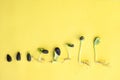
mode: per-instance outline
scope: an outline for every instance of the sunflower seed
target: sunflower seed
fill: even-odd
[[[8,53],[6,57],[8,62],[11,62],[12,60],[11,56],[10,56]]]
[[[21,59],[21,55],[20,52],[17,52],[16,59],[18,61],[22,60]]]
[[[27,53],[27,61],[31,61],[31,57],[30,53]]]

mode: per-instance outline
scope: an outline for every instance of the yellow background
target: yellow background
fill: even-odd
[[[120,29],[120,0],[0,0],[0,80],[114,80],[120,80],[120,75],[119,77],[120,71],[120,53],[119,49],[120,39],[119,35],[120,33],[119,29]],[[43,47],[49,50],[51,52],[47,55],[42,55],[46,58],[46,62],[40,63],[34,60],[30,62],[26,62],[26,52],[29,51],[31,55],[37,58],[39,57],[39,53],[37,51],[37,47]],[[94,63],[93,58],[93,40],[95,36],[101,36],[101,43],[97,47],[97,53],[99,59],[104,59],[111,64],[108,66],[104,66],[100,64]],[[85,40],[82,46],[82,58],[90,60],[90,67],[83,64],[78,64],[77,59],[78,50],[79,46],[79,40],[78,40],[81,35],[85,36]],[[52,51],[55,46],[59,46],[62,52],[57,64],[53,64],[49,63],[48,62],[51,58]],[[61,64],[61,62],[67,55],[64,44],[64,43],[69,42],[76,44],[74,48],[69,48],[72,57],[71,61],[66,62]],[[16,52],[20,51],[22,55],[22,60],[18,62],[15,60]],[[9,53],[12,57],[13,61],[9,63],[6,60],[6,54]]]

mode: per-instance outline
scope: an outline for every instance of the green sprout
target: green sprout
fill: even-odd
[[[49,52],[47,49],[41,48],[36,49],[41,53],[39,54],[43,53],[42,54],[48,54]],[[35,60],[39,62],[45,61],[45,59],[40,56],[42,55],[40,55],[38,59],[32,56],[31,57]]]
[[[96,62],[96,47],[100,42],[100,38],[99,37],[95,37],[93,42],[94,54],[94,62]]]
[[[38,50],[39,52],[44,54],[48,54],[50,52],[46,49],[42,48],[38,48]]]
[[[95,37],[93,42],[94,54],[94,62],[100,63],[100,64],[104,65],[108,65],[110,63],[106,63],[106,61],[102,59],[98,60],[96,60],[97,58],[96,50],[96,46],[100,43],[100,37]]]
[[[53,52],[53,61],[51,62],[55,62],[58,61],[59,56],[61,55],[61,51],[59,47],[55,47],[54,51]]]

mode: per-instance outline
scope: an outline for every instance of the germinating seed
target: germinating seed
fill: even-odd
[[[38,51],[42,52],[44,54],[48,54],[49,52],[49,51],[43,48],[38,48]]]
[[[59,47],[56,47],[54,51],[55,51],[57,55],[60,55],[61,52]]]

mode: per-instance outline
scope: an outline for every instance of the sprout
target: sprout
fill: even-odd
[[[56,47],[54,50],[56,54],[60,56],[60,54],[61,52],[59,47]]]
[[[44,54],[48,54],[49,52],[49,51],[43,48],[38,48],[38,51]]]
[[[42,48],[38,48],[38,50],[39,52],[44,54],[48,54],[50,52],[46,49]],[[39,59],[35,59],[34,57],[34,59],[38,61],[44,61],[44,59],[40,56],[42,55],[40,55]]]
[[[11,56],[10,56],[8,53],[6,57],[8,62],[11,62],[12,60]]]
[[[89,66],[89,60],[85,59],[83,60],[81,59],[80,61],[81,56],[82,46],[81,48],[82,44],[82,41],[85,39],[84,36],[80,36],[79,40],[80,40],[79,48],[78,55],[78,64],[80,62]]]
[[[59,56],[60,56],[61,52],[60,48],[59,47],[55,47],[53,54],[53,61],[57,61]]]
[[[16,59],[16,60],[20,61],[21,60],[21,56],[20,52],[17,52]]]
[[[81,50],[82,46],[81,48],[82,42],[85,38],[83,37],[85,36],[82,36],[79,38],[80,42],[78,54],[78,63],[80,59],[81,52],[82,48]]]
[[[100,42],[100,37],[95,37],[93,42],[94,54],[94,62],[99,63],[106,66],[110,64],[108,63],[106,63],[106,61],[104,59],[96,60],[96,56],[97,58],[96,53],[96,44],[97,46]]]
[[[100,38],[99,37],[95,37],[93,42],[94,54],[94,62],[96,62],[96,44],[97,46],[100,42]]]
[[[44,54],[48,54],[49,52],[47,49],[41,48],[36,49],[41,53],[39,54],[43,53]],[[34,59],[39,62],[45,61],[45,59],[41,57],[41,54],[38,59],[33,57],[32,55],[33,60]],[[30,56],[29,53],[28,56]]]
[[[74,46],[75,45],[71,43],[67,43],[65,44],[66,46],[65,45],[67,52],[67,58],[64,59],[64,62],[66,60],[70,60],[70,53],[67,47],[69,47],[73,48]]]

